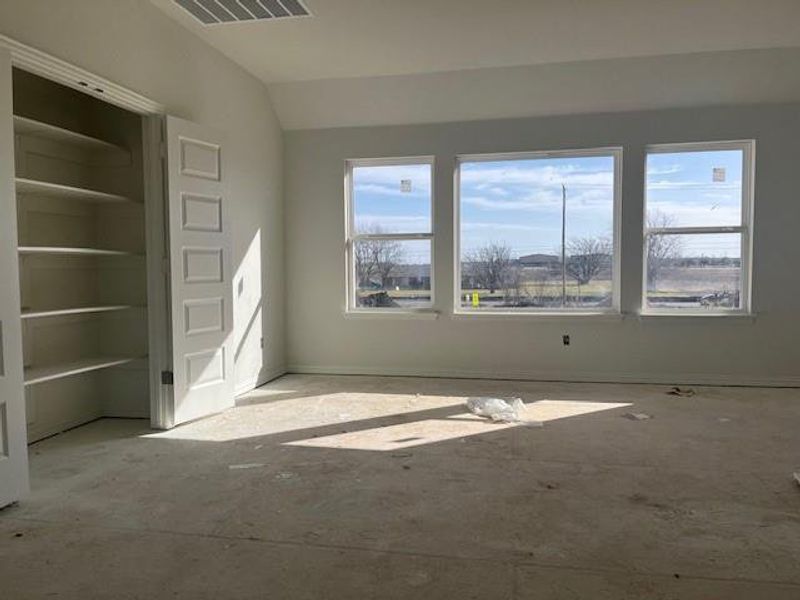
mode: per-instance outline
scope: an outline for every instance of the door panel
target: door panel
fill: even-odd
[[[0,370],[0,507],[19,500],[28,492],[28,465],[21,332],[19,273],[17,245],[17,214],[14,184],[14,151],[11,60],[8,52],[0,48],[0,283]]]
[[[220,411],[234,405],[232,338],[233,333],[231,246],[228,215],[229,209],[224,178],[224,149],[219,135],[195,124],[168,116],[166,122],[171,303],[173,379],[173,425]]]

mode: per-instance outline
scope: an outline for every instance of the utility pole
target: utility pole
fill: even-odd
[[[566,189],[565,184],[562,183],[562,236],[561,251],[562,273],[562,289],[561,306],[564,307],[566,303],[566,275],[567,271],[566,266],[566,250],[565,243],[566,235],[565,237],[566,227]]]

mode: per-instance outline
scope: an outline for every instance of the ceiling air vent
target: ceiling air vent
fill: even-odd
[[[310,11],[304,6],[300,0],[175,0],[176,3],[182,7],[203,24],[208,25],[236,22],[310,16]]]

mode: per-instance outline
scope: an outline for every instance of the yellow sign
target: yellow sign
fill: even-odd
[[[478,292],[473,292],[472,295],[472,307],[477,308],[479,305],[479,297]]]

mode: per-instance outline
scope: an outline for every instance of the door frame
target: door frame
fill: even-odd
[[[169,331],[168,243],[166,228],[166,194],[164,126],[166,113],[165,106],[124,86],[4,35],[0,34],[0,47],[10,51],[12,67],[16,67],[142,116],[145,220],[146,233],[148,318],[148,354],[150,389],[150,419],[152,428],[167,429],[173,426],[172,386],[162,376],[162,372],[172,372],[171,336],[163,334]]]

